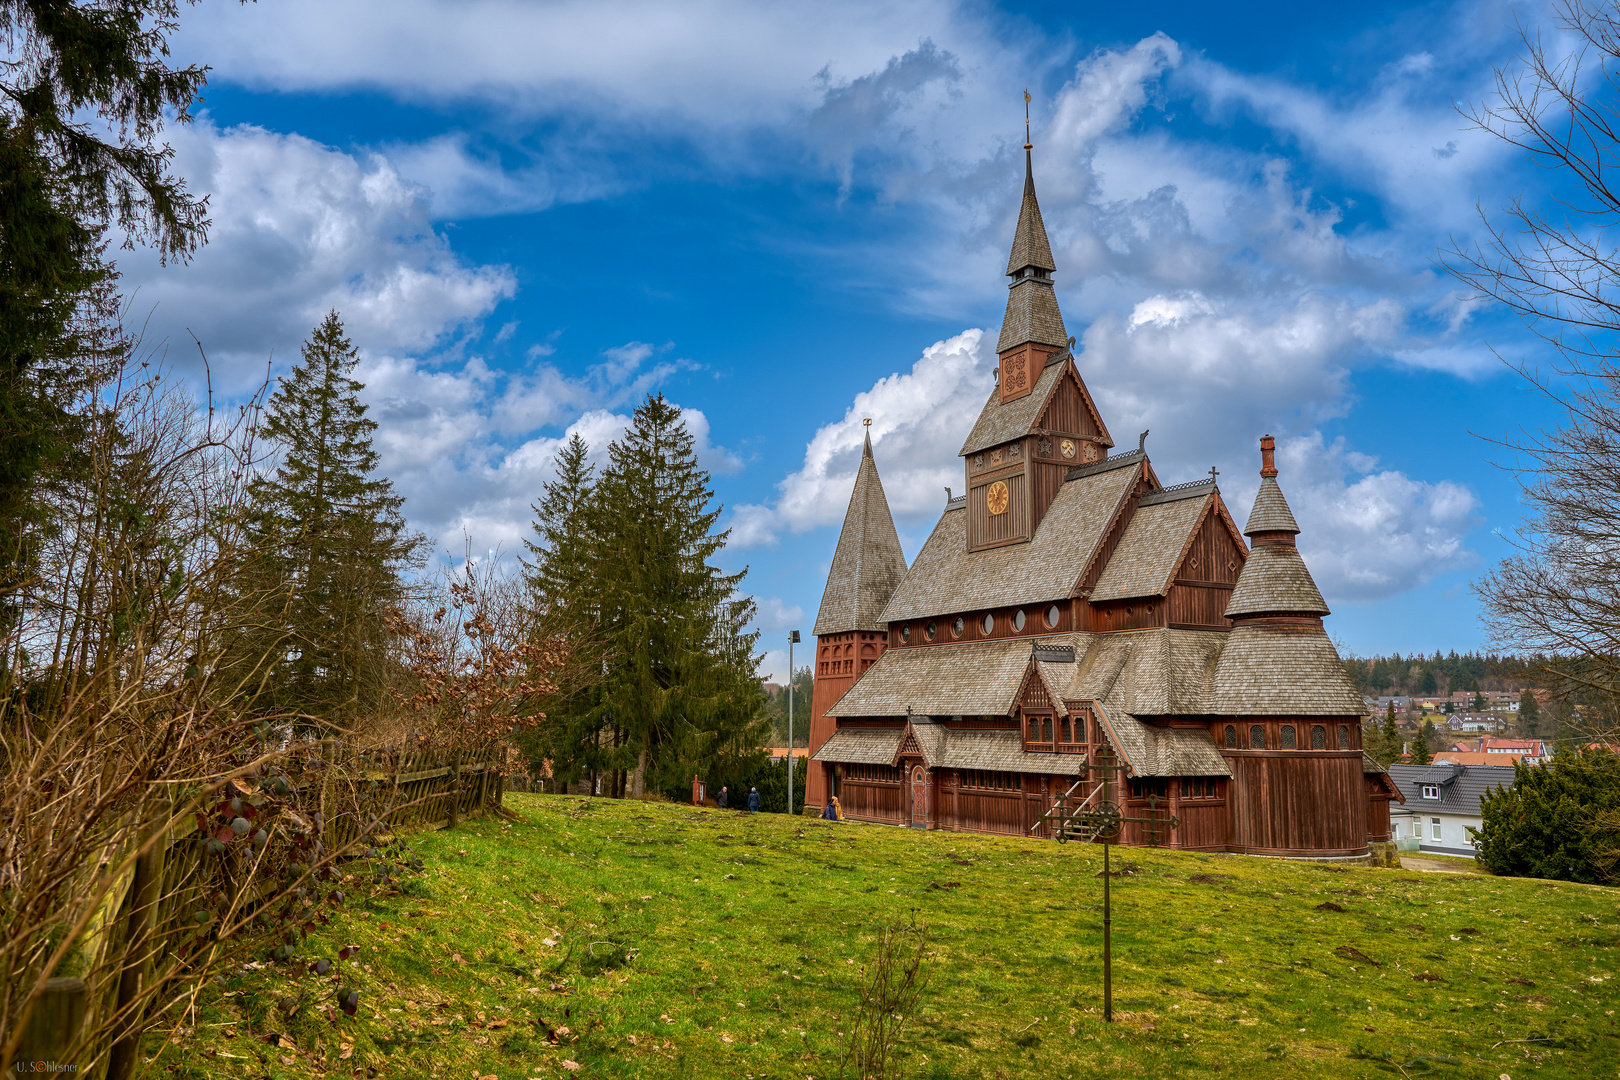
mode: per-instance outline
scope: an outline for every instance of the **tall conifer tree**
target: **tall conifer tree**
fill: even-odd
[[[280,384],[269,402],[264,431],[282,450],[276,471],[252,483],[254,558],[248,568],[248,586],[271,598],[273,615],[241,658],[261,666],[267,703],[339,722],[376,706],[386,679],[384,610],[402,598],[401,573],[419,562],[424,539],[408,532],[400,510],[403,501],[386,478],[372,477],[379,459],[371,440],[377,426],[357,397],[364,385],[351,377],[358,355],[335,312],[330,312],[302,349],[302,361]]]
[[[591,692],[569,718],[574,732],[599,732],[593,760],[609,772],[612,793],[638,795],[713,764],[754,753],[767,733],[754,649],[758,634],[744,632],[754,613],[754,602],[737,592],[747,570],[728,575],[712,564],[729,534],[713,530],[721,512],[678,409],[656,394],[637,407],[629,430],[609,448],[609,463],[594,487],[582,523],[590,539],[590,573],[581,580],[581,594],[594,613],[599,664]]]

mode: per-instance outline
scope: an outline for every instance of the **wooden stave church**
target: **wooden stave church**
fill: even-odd
[[[1126,825],[1120,842],[1284,857],[1354,859],[1390,840],[1388,802],[1403,796],[1360,745],[1364,706],[1322,625],[1328,609],[1294,543],[1299,530],[1279,486],[1271,436],[1261,439],[1261,486],[1245,528],[1239,531],[1212,479],[1163,487],[1141,439],[1134,452],[1114,455],[1108,430],[1078,371],[1051,282],[1055,271],[1026,149],[1024,197],[1008,265],[1009,298],[998,344],[997,383],[962,449],[967,494],[952,499],[913,564],[906,564],[877,470],[869,431],[818,615],[807,806],[819,808],[835,793],[850,818],[937,829],[1049,837],[1054,804],[1088,788],[1087,759],[1123,764],[1117,802],[1129,819],[1163,804],[1177,827],[1148,837],[1139,823]]]

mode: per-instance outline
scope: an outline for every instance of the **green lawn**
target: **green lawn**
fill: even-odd
[[[512,795],[521,823],[485,818],[416,840],[428,868],[400,892],[350,906],[308,947],[311,957],[358,945],[341,978],[362,992],[358,1016],[326,1015],[317,999],[286,1013],[277,1003],[334,984],[274,966],[230,976],[199,999],[195,1025],[162,1050],[156,1072],[178,1078],[343,1075],[402,1077],[832,1077],[876,927],[915,916],[929,926],[932,974],[922,1009],[905,1031],[906,1075],[920,1077],[1383,1077],[1620,1077],[1619,981],[1620,891],[1514,879],[1321,866],[1253,858],[1117,849],[1114,920],[1116,1024],[1101,1022],[1100,849],[1081,846],[572,797]]]

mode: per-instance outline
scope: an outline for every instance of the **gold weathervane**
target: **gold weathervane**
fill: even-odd
[[[867,427],[871,426],[872,422],[871,418],[865,418],[863,421],[863,425]]]

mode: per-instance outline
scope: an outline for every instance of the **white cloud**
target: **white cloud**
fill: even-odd
[[[421,352],[460,330],[474,327],[517,288],[513,274],[503,266],[467,266],[432,228],[428,191],[405,180],[387,159],[374,155],[361,159],[295,135],[281,135],[248,125],[221,130],[204,121],[169,131],[177,168],[195,191],[209,194],[210,240],[189,266],[160,267],[148,251],[120,253],[119,263],[137,322],[151,314],[147,340],[166,340],[184,365],[195,356],[188,331],[202,341],[219,376],[234,390],[261,376],[271,351],[283,363],[295,360],[297,347],[330,308],[339,311],[352,341],[376,353]]]
[[[843,521],[868,429],[890,508],[900,526],[930,521],[944,504],[946,486],[962,487],[962,467],[956,453],[991,391],[993,364],[982,349],[984,331],[971,329],[928,347],[908,372],[888,375],[857,395],[842,419],[818,429],[806,448],[802,466],[779,483],[780,498],[770,505],[738,505],[732,521],[733,543],[745,547],[772,543],[783,528],[798,532]],[[862,421],[872,419],[870,430]]]
[[[1466,537],[1478,524],[1479,501],[1468,488],[1450,481],[1424,482],[1396,470],[1378,470],[1376,458],[1351,451],[1341,439],[1327,444],[1318,430],[1278,441],[1279,482],[1302,529],[1298,545],[1329,605],[1381,599],[1417,587],[1440,573],[1472,566],[1478,557],[1466,546]],[[1240,503],[1234,496],[1234,512],[1251,504],[1256,485],[1248,485]]]
[[[774,631],[801,628],[805,615],[804,609],[796,604],[788,604],[778,597],[756,597],[757,609],[756,622],[759,628],[765,631]]]

